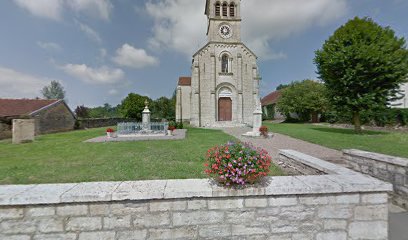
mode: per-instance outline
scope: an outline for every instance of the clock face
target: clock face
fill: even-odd
[[[232,35],[232,30],[230,26],[226,25],[221,25],[223,26],[220,26],[219,32],[221,36],[221,37],[226,38],[230,38]]]

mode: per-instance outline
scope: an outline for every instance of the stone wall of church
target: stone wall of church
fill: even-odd
[[[242,44],[219,44],[210,44],[195,56],[192,72],[192,105],[191,110],[192,124],[198,127],[201,118],[201,126],[212,126],[218,119],[218,104],[219,94],[222,89],[227,89],[231,91],[232,107],[232,121],[238,123],[245,123],[252,124],[252,117],[255,106],[256,99],[259,95],[258,83],[256,79],[257,75],[257,70],[256,59],[250,51],[245,48]],[[221,58],[223,54],[227,54],[231,59],[231,72],[226,74],[221,73]]]
[[[176,99],[177,97],[176,114],[176,121],[187,122],[191,121],[190,120],[191,114],[191,86],[179,86],[178,85]]]

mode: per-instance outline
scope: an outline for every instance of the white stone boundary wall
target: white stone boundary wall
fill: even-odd
[[[408,209],[408,158],[395,157],[387,155],[375,153],[352,149],[347,150],[343,150],[344,157],[347,161],[348,166],[356,171],[363,173],[393,184],[394,189],[393,200],[396,204]]]
[[[64,184],[14,185],[0,185],[0,239],[20,240],[65,239],[79,240],[106,239],[118,240],[125,239],[278,239],[306,239],[321,240],[372,239],[383,240],[388,239],[388,193],[393,187],[388,183],[347,170],[348,174],[339,174],[329,173],[325,175],[268,177],[264,186],[246,188],[241,190],[227,189],[216,185],[207,179],[169,180]],[[320,160],[311,158],[303,162],[312,162],[318,168],[335,170],[337,165],[326,165],[319,167]],[[307,156],[291,151],[281,153],[299,158]]]

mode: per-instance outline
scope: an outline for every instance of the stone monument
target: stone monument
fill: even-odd
[[[150,117],[151,113],[148,107],[148,102],[149,101],[145,100],[145,107],[142,113],[142,123],[143,129],[144,131],[148,131],[152,130],[150,128]]]
[[[262,124],[262,109],[260,99],[257,99],[256,104],[255,110],[253,113],[253,124],[252,126],[253,128],[251,132],[246,132],[248,133],[243,134],[243,136],[254,137],[259,137],[261,133],[260,132],[259,130]]]

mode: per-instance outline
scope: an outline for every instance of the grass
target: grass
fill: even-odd
[[[204,158],[208,149],[218,144],[223,144],[230,140],[236,140],[219,130],[210,130],[190,128],[185,140],[167,141],[119,142],[103,143],[86,143],[82,141],[105,134],[105,128],[95,129],[45,135],[37,137],[35,142],[18,145],[12,145],[10,140],[0,141],[0,184],[60,183],[73,182],[108,181],[142,180],[151,179],[174,179],[205,178],[203,171]],[[273,165],[271,175],[281,175],[282,171]]]
[[[362,135],[355,134],[353,129],[345,129],[333,128],[320,125],[304,124],[281,124],[263,123],[268,126],[270,131],[286,135],[330,148],[339,150],[344,149],[349,149],[351,148],[397,156],[408,158],[408,133],[404,133],[379,131],[364,131]]]

